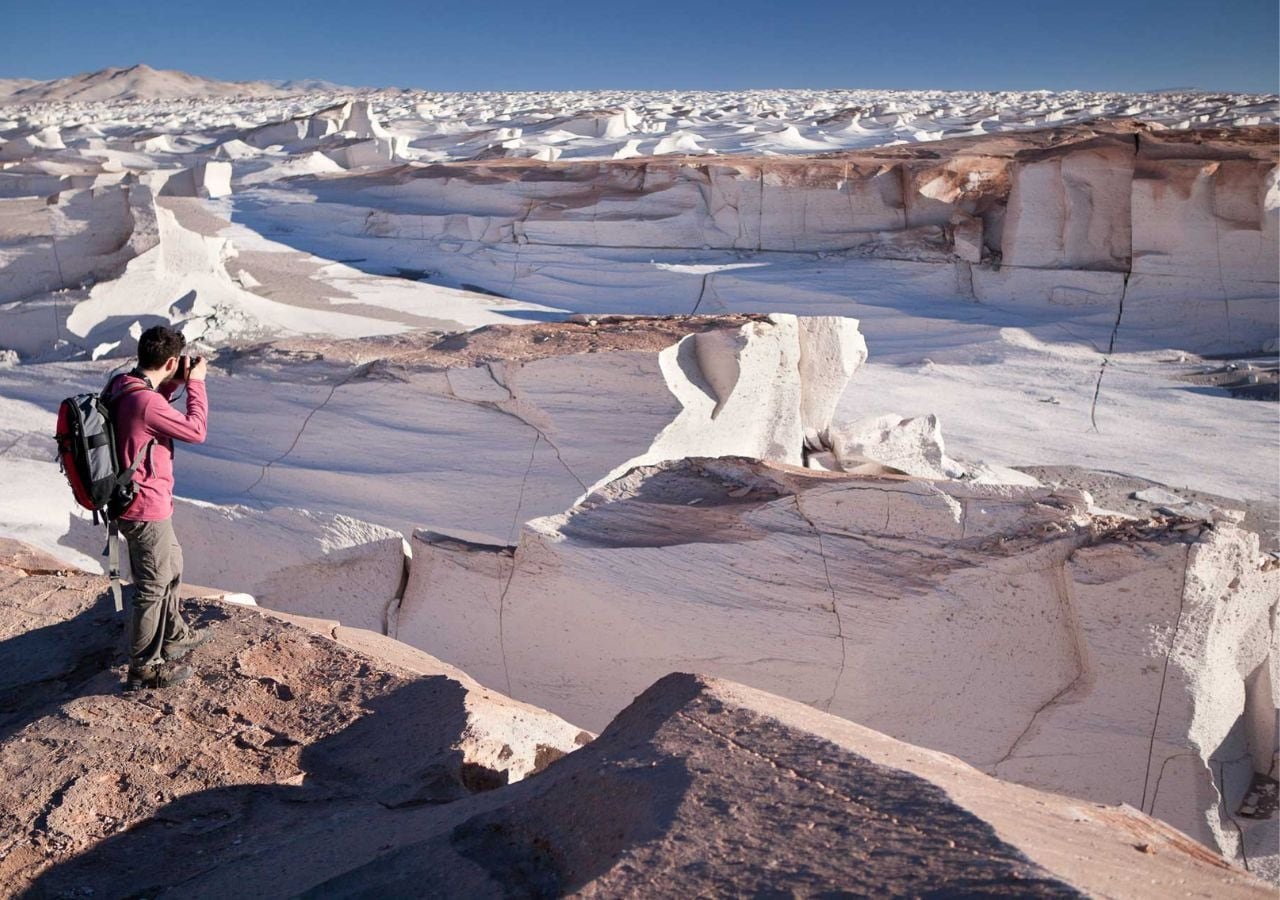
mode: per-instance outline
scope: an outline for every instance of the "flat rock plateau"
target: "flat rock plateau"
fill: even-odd
[[[466,94],[352,89],[326,83],[223,83],[139,65],[48,82],[0,81],[0,484],[0,665],[0,881],[6,894],[35,897],[734,895],[1272,897],[1280,872],[1276,790],[1280,536],[1276,393],[1280,324],[1280,99],[1273,95],[811,91]],[[122,694],[122,628],[100,575],[104,530],[72,500],[50,441],[58,402],[128,367],[144,328],[176,327],[209,363],[209,440],[178,449],[174,523],[184,548],[187,611],[213,638],[193,653],[194,678],[169,690]]]

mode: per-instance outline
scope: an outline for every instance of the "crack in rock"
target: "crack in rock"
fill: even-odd
[[[1036,709],[1022,731],[1010,746],[1008,750],[991,768],[991,773],[997,773],[1000,766],[1012,758],[1017,749],[1030,734],[1040,715],[1063,700],[1090,674],[1087,664],[1087,652],[1080,621],[1071,597],[1070,582],[1064,568],[1070,556],[1049,569],[1056,590],[1066,625],[1071,637],[1073,654],[1076,665],[1076,674],[1066,685]]]
[[[1099,431],[1096,419],[1096,408],[1104,375],[1114,349],[1115,343],[1124,313],[1124,302],[1131,273],[1127,270],[1123,276],[1122,290],[1118,303],[1117,317],[1111,333],[1107,351],[1100,367],[1091,404],[1090,417],[1093,430]]]
[[[450,399],[497,412],[515,419],[536,432],[537,436],[551,448],[561,466],[585,493],[590,489],[577,475],[564,459],[559,447],[545,432],[542,428],[512,409],[505,408],[500,401],[474,400],[461,397],[450,386]],[[507,393],[509,400],[504,402],[515,404],[521,402],[506,384],[497,378],[490,365],[486,364],[485,369],[490,378]]]
[[[328,394],[323,401],[308,413],[288,449],[282,454],[263,465],[257,479],[242,492],[245,495],[251,495],[252,491],[264,480],[269,469],[289,456],[295,449],[312,418],[332,400],[337,390],[359,376],[367,373],[375,363],[368,363],[354,368],[344,377],[332,385]]]
[[[1150,736],[1142,798],[1139,808],[1149,814],[1154,808],[1154,796],[1151,806],[1147,806],[1148,787],[1150,782],[1150,774],[1154,753],[1154,745],[1161,713],[1169,666],[1180,628],[1185,606],[1187,582],[1187,573],[1191,563],[1190,557],[1191,549],[1188,545],[1184,559],[1182,588],[1179,599],[1179,607],[1172,632],[1169,637],[1154,717]]]
[[[498,641],[508,696],[514,696],[513,692],[505,641],[504,619],[506,599],[515,576],[518,563],[516,554],[513,549],[511,567],[499,597],[498,606]],[[518,527],[527,483],[536,454],[536,450],[541,438],[540,430],[534,429],[538,431],[531,448],[529,462],[522,480],[508,542],[510,544]],[[501,556],[497,556],[500,578],[501,576]]]
[[[837,594],[832,581],[821,532],[802,507],[798,493],[792,495],[798,513],[806,522],[815,534],[822,563],[825,581],[832,600],[831,610],[835,619],[840,650],[840,665],[835,677],[831,694],[825,704],[825,710],[829,712],[839,690],[847,665],[847,650]]]

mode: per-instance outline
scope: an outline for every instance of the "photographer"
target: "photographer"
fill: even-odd
[[[128,545],[134,592],[129,628],[129,665],[125,689],[163,688],[190,678],[191,668],[168,665],[208,639],[188,626],[180,613],[178,592],[183,566],[182,551],[173,530],[173,440],[199,444],[205,440],[207,423],[206,360],[183,355],[185,337],[171,329],[159,325],[143,332],[138,341],[138,366],[128,373],[116,376],[107,388],[108,403],[112,406],[119,463],[125,468],[142,454],[134,479],[137,494],[118,519]],[[186,415],[169,405],[169,400],[183,384],[186,388]]]

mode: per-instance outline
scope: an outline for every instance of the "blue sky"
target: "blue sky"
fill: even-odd
[[[1276,0],[1109,0],[990,2],[983,0],[860,2],[657,0],[627,3],[541,0],[466,2],[311,0],[306,3],[163,0],[0,0],[0,77],[52,78],[136,62],[231,80],[317,77],[351,85],[415,87],[438,90],[533,90],[611,88],[738,89],[742,88],[1073,89],[1135,91],[1176,87],[1277,92],[1280,21]]]

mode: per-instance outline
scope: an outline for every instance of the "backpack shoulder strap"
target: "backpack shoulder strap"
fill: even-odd
[[[139,466],[145,457],[150,460],[151,449],[157,443],[157,439],[152,436],[138,452],[130,466],[119,474],[116,480],[118,485],[123,486],[131,482]]]
[[[102,397],[103,401],[109,405],[113,405],[126,395],[150,389],[145,385],[135,383],[126,385],[118,391],[111,391],[110,386],[103,392]]]
[[[108,519],[108,542],[104,555],[108,555],[110,586],[116,613],[123,612],[123,602],[121,582],[119,550],[119,532],[118,519]]]

